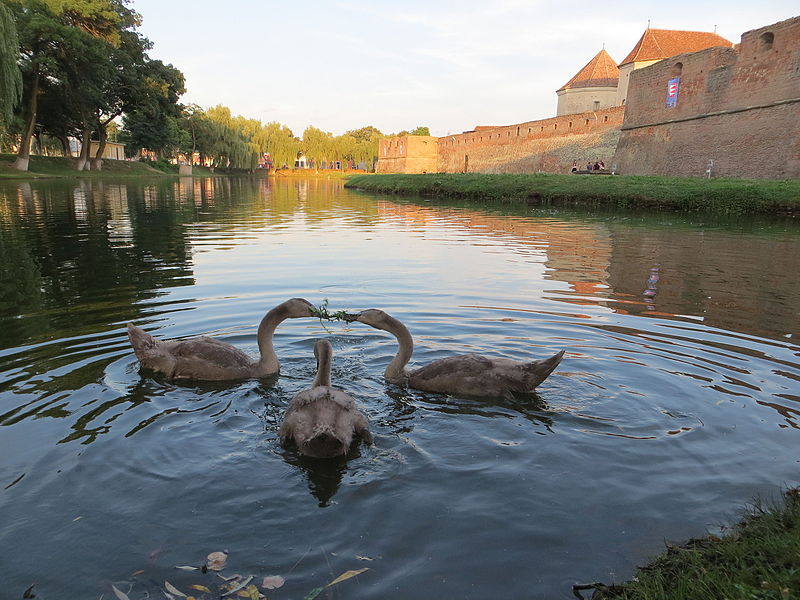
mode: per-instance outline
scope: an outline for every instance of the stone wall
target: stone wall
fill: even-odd
[[[382,139],[379,143],[379,158],[376,168],[377,173],[424,173],[437,171],[438,155],[438,141],[436,137],[430,136],[411,136],[407,135]]]
[[[570,115],[500,127],[480,127],[473,131],[439,138],[438,172],[483,172],[492,173],[569,172],[574,160],[584,167],[587,162],[603,161],[610,167],[619,134],[624,108],[613,107],[604,110]]]
[[[673,57],[631,74],[623,127],[614,161],[622,174],[701,176],[710,168],[712,176],[779,179],[800,177],[800,17],[744,33],[739,44],[732,49],[714,48]],[[666,107],[667,81],[680,77],[677,106]]]

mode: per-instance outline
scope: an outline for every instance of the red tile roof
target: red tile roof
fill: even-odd
[[[654,29],[648,28],[625,59],[620,63],[619,67],[632,62],[659,60],[684,53],[697,51],[716,46],[733,47],[732,43],[715,33],[705,32]]]
[[[617,65],[611,56],[603,49],[584,66],[577,74],[558,90],[559,92],[566,89],[570,89],[590,87],[615,87],[618,85],[619,71]]]

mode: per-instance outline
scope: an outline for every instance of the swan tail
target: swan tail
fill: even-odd
[[[532,364],[531,374],[533,382],[532,388],[536,387],[544,381],[556,368],[560,363],[566,351],[562,350],[553,356],[549,358],[537,361]]]
[[[326,458],[346,454],[347,448],[342,441],[330,431],[323,430],[316,433],[302,445],[301,451],[305,454],[315,457]]]
[[[138,357],[152,349],[157,345],[158,341],[153,337],[140,328],[136,327],[132,323],[128,323],[127,327],[129,339],[135,353]]]

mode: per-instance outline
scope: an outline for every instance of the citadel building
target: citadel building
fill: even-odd
[[[800,178],[800,16],[744,33],[736,46],[715,33],[648,29],[618,66],[604,48],[558,90],[557,117],[503,126],[478,126],[467,132],[442,137],[410,136],[387,138],[380,142],[377,171],[387,173],[458,172],[522,173],[539,172],[569,172],[574,160],[580,165],[601,161],[619,173],[758,178]]]

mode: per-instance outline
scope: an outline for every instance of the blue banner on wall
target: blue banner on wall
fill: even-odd
[[[677,106],[680,81],[680,77],[668,80],[668,87],[666,105],[668,108]]]

